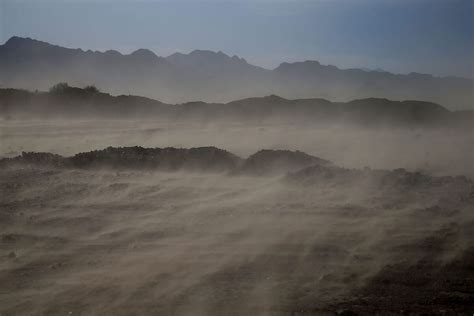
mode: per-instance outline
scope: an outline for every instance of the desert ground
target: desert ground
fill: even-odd
[[[341,169],[312,169],[264,174],[178,170],[170,171],[103,168],[82,169],[27,165],[13,165],[0,168],[0,315],[395,315],[472,315],[474,308],[474,234],[473,133],[448,130],[351,130],[341,127],[321,128],[273,125],[249,126],[238,124],[195,125],[150,121],[117,121],[5,121],[1,123],[0,156],[7,157],[19,156],[22,151],[49,152],[66,156],[110,146],[179,147],[214,146],[225,149],[244,158],[263,148],[299,150],[330,161]]]

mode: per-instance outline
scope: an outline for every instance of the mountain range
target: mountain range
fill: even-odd
[[[79,86],[93,84],[113,94],[135,94],[157,99],[167,103],[179,103],[197,100],[209,102],[227,102],[238,99],[274,94],[286,98],[323,98],[338,101],[345,101],[372,97],[396,100],[419,100],[438,103],[452,110],[472,109],[474,97],[474,79],[454,77],[436,77],[431,75],[414,73],[400,75],[378,70],[373,71],[358,69],[342,69],[329,65],[323,65],[316,61],[307,61],[281,64],[273,70],[266,69],[249,64],[246,60],[237,56],[229,56],[221,52],[196,50],[188,54],[176,53],[166,57],[161,57],[146,49],[139,49],[130,54],[125,54],[112,50],[101,52],[86,50],[65,48],[29,38],[13,37],[0,46],[0,86],[5,88],[46,89],[58,82],[67,82],[72,85]]]

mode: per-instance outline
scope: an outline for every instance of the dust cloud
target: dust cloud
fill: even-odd
[[[50,152],[68,156],[109,146],[186,147],[210,145],[225,149],[244,158],[263,148],[298,150],[334,162],[330,167],[309,167],[293,172],[280,172],[262,175],[233,172],[168,171],[102,168],[98,169],[57,168],[41,166],[8,166],[0,168],[1,217],[0,224],[0,312],[5,315],[34,313],[48,315],[136,315],[149,314],[174,315],[330,315],[354,312],[368,315],[383,311],[398,313],[403,310],[419,313],[439,313],[448,306],[459,313],[469,309],[469,283],[472,278],[474,204],[472,135],[446,130],[403,130],[345,129],[337,126],[326,129],[277,125],[183,125],[173,122],[117,121],[11,121],[1,123],[1,156],[15,156],[24,151]],[[446,280],[441,277],[432,282],[435,271],[443,271]],[[383,171],[403,167],[409,170]]]
[[[413,170],[422,170],[434,175],[461,175],[474,176],[474,133],[473,129],[437,128],[361,128],[336,125],[323,127],[291,124],[246,124],[241,122],[209,123],[195,123],[164,120],[55,120],[25,121],[5,120],[0,124],[0,156],[9,157],[19,155],[23,151],[51,152],[63,155],[71,155],[81,152],[113,146],[184,147],[214,146],[228,150],[240,156],[245,157],[261,149],[278,149],[299,150],[332,161],[338,165],[350,168],[361,168],[365,167],[389,169],[402,168]]]

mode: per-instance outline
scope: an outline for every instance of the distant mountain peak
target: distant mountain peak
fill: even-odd
[[[389,72],[379,67],[373,68],[361,67],[359,68],[353,68],[356,70],[361,70],[367,72],[386,73],[388,73]]]
[[[10,48],[14,47],[31,46],[35,45],[38,46],[54,46],[50,44],[49,43],[37,40],[27,37],[25,38],[16,36],[12,36],[11,38],[7,40],[4,44],[5,47],[10,47]]]
[[[271,101],[288,101],[288,99],[286,99],[277,95],[273,94],[263,97],[265,99]]]
[[[203,56],[216,56],[225,57],[229,58],[230,57],[221,51],[216,52],[209,50],[194,50],[188,55]]]
[[[232,101],[226,104],[243,103],[248,103],[265,104],[272,103],[270,104],[285,103],[291,100],[289,100],[281,97],[277,95],[272,94],[267,96],[261,97],[254,97],[248,98]]]
[[[28,37],[22,38],[24,37],[15,36],[11,36],[5,43],[5,45],[10,44],[21,42],[30,42],[35,41],[40,42],[38,41]]]
[[[106,50],[104,53],[114,54],[118,54],[122,55],[119,51],[111,49],[110,50]]]
[[[177,62],[181,61],[185,59],[194,59],[201,60],[209,62],[216,61],[227,61],[232,62],[247,63],[245,59],[240,57],[236,55],[230,56],[221,51],[216,52],[209,50],[198,50],[200,49],[191,51],[189,54],[175,53],[167,57],[167,59],[172,61]]]
[[[17,36],[13,36],[7,40],[4,44],[5,45],[10,45],[15,44],[24,40],[32,40],[29,38],[22,38]]]
[[[157,59],[158,57],[153,51],[146,49],[141,48],[141,49],[136,50],[129,55],[131,56],[142,59],[146,59],[150,60]]]
[[[280,66],[298,65],[313,66],[322,66],[320,62],[315,60],[307,60],[305,61],[299,61],[290,63],[288,62],[283,62]]]
[[[85,52],[81,49],[75,49],[67,48],[34,39],[27,37],[23,37],[13,36],[2,45],[0,45],[0,51],[2,51],[4,57],[7,56],[11,57],[18,58],[18,56],[24,56],[21,58],[31,58],[31,56],[41,56],[46,59],[50,58],[52,60],[56,59],[60,54],[65,54],[73,55],[83,53]]]
[[[247,63],[246,59],[243,58],[236,55],[233,55],[232,58],[233,60],[242,62],[243,63]]]
[[[289,63],[291,62],[284,62],[279,65],[275,70],[280,71],[304,70],[313,69],[318,69],[326,66],[320,65],[322,64],[318,61],[312,60],[308,60],[304,61],[296,62]]]
[[[256,71],[261,71],[258,67],[248,64],[246,60],[235,55],[231,57],[221,51],[216,52],[208,50],[192,50],[189,54],[175,53],[167,57],[166,60],[170,63],[182,69],[192,69],[192,71],[196,71],[208,75],[214,75],[217,73],[221,74],[224,72]]]

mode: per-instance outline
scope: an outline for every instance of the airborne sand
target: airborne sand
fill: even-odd
[[[5,120],[0,123],[0,156],[17,156],[23,151],[51,152],[63,155],[71,155],[81,152],[113,146],[180,147],[214,146],[228,150],[240,156],[245,157],[263,148],[298,150],[327,159],[341,166],[353,168],[367,167],[390,169],[399,168],[418,169],[436,175],[463,175],[474,177],[474,129],[424,128],[355,128],[338,125],[321,127],[317,125],[312,126],[289,124],[246,124],[241,122],[211,123],[195,123],[164,120],[53,120],[24,121]]]
[[[234,314],[331,314],[349,310],[368,315],[378,312],[399,314],[401,310],[416,313],[442,314],[443,310],[468,314],[472,309],[474,193],[472,181],[464,177],[437,178],[398,171],[389,173],[388,181],[377,182],[370,176],[379,172],[367,170],[355,177],[345,171],[334,175],[314,174],[308,169],[289,177],[284,174],[262,175],[178,171],[174,172],[126,170],[84,170],[13,166],[1,170],[1,238],[0,303],[2,315],[33,314],[62,315],[70,313],[84,315],[176,314],[183,315]],[[145,134],[151,134],[141,142],[150,145],[218,143],[227,140],[226,149],[238,149],[237,153],[251,152],[253,148],[294,140],[293,145],[313,146],[310,154],[319,151],[335,156],[339,145],[341,161],[356,165],[361,163],[366,153],[355,154],[370,144],[353,143],[358,138],[354,134],[341,141],[342,130],[338,135],[267,127],[248,141],[242,136],[254,133],[256,128],[228,127],[216,134],[217,126],[194,128],[150,124],[156,129],[133,122],[102,124],[86,122],[64,122],[64,131],[74,131],[70,134],[52,133],[45,124],[31,125],[27,128],[9,125],[3,128],[3,138],[12,150],[57,148],[56,152],[73,154],[83,148],[94,149],[109,145],[133,143]],[[398,166],[433,162],[444,167],[440,173],[468,172],[460,165],[450,168],[448,162],[460,153],[452,153],[448,133],[441,139],[429,138],[434,151],[446,156],[417,156],[416,144],[424,137],[410,138],[411,130],[403,134],[371,134],[380,144],[381,153],[372,158],[372,167],[397,167],[396,157],[384,160],[389,143],[414,150],[415,155],[397,153]],[[32,143],[31,134],[41,135],[37,143]],[[460,143],[471,145],[467,136]]]

